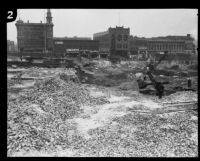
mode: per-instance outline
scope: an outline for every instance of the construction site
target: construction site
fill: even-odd
[[[137,74],[145,70],[146,62],[122,61],[119,63],[114,63],[104,60],[92,61],[82,58],[82,61],[76,62],[72,68],[62,67],[58,68],[32,67],[8,67],[7,85],[8,89],[8,129],[7,133],[8,149],[8,156],[46,156],[105,157],[109,156],[116,157],[193,157],[198,156],[198,119],[197,106],[198,102],[197,97],[197,68],[192,68],[189,66],[185,69],[174,68],[168,69],[160,69],[158,65],[154,73],[154,79],[157,82],[169,82],[164,85],[164,90],[161,98],[157,95],[157,90],[153,84],[147,85],[145,89],[140,89]],[[192,82],[190,88],[188,88],[188,76]],[[151,81],[147,76],[147,82]]]
[[[133,37],[130,44],[130,29],[121,27],[109,28],[108,31],[94,34],[95,40],[77,38],[53,38],[53,28],[51,12],[48,8],[46,23],[24,23],[19,19],[16,24],[17,30],[18,52],[7,51],[7,157],[112,157],[198,157],[198,63],[194,51],[193,41],[190,36],[173,36],[165,38],[158,38],[145,40]],[[100,51],[108,45],[108,49]],[[132,42],[132,52],[129,46]],[[133,57],[140,57],[138,60]]]

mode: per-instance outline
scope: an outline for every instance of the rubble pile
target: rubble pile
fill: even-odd
[[[91,129],[89,132],[91,138],[83,143],[79,143],[78,147],[78,151],[77,155],[81,156],[110,157],[108,156],[115,157],[194,157],[198,156],[198,143],[196,133],[197,135],[197,120],[192,119],[193,117],[191,113],[178,113],[165,115],[159,115],[143,114],[134,112],[134,113],[128,114],[122,117],[117,117],[112,120],[119,124],[112,124],[94,129]]]
[[[8,91],[14,84],[19,83],[15,80],[10,80],[12,79],[8,80],[7,81],[7,85]]]
[[[24,151],[30,153],[34,151],[51,153],[59,149],[68,149],[76,152],[72,155],[76,157],[80,156],[109,157],[107,156],[117,157],[194,157],[198,156],[198,127],[198,117],[191,111],[173,112],[169,113],[165,112],[163,102],[173,103],[197,101],[197,93],[189,91],[177,92],[168,96],[164,96],[160,99],[152,95],[148,96],[142,94],[138,94],[139,89],[134,75],[145,66],[145,62],[133,62],[117,64],[113,65],[108,62],[106,63],[102,61],[96,64],[96,66],[89,65],[89,69],[96,70],[97,76],[90,78],[88,73],[88,78],[92,83],[81,84],[80,77],[77,77],[75,69],[63,69],[31,68],[22,72],[29,77],[37,77],[41,79],[34,80],[35,84],[30,88],[24,88],[16,94],[12,86],[20,83],[21,80],[15,80],[9,79],[7,82],[8,90],[7,145],[8,151],[8,156],[13,156],[18,152]],[[107,111],[101,113],[99,109],[104,106],[99,106],[93,110],[92,108],[98,105],[120,101],[120,97],[120,96],[131,96],[131,101],[143,101],[147,98],[152,100],[146,103],[148,106],[153,100],[164,108],[159,108],[164,113],[141,113],[150,109],[142,105],[136,104],[126,109],[127,114],[113,118],[101,126],[96,126],[88,130],[89,137],[82,137],[86,133],[81,134],[78,124],[73,118],[89,119],[93,117],[99,111],[98,118],[107,113]],[[164,88],[173,90],[174,86],[183,85],[187,85],[187,81],[181,83],[182,79],[177,79],[172,76],[174,80]],[[100,95],[97,90],[96,97],[92,95],[90,90],[85,88],[89,85],[94,88],[94,84],[103,91]],[[172,71],[159,70],[160,74],[172,75]],[[172,78],[160,76],[161,80],[167,80]],[[89,110],[85,110],[85,107],[91,107],[93,113]],[[103,86],[109,86],[112,88],[104,88]],[[112,93],[118,97],[111,97]],[[129,103],[124,100],[128,107]],[[87,115],[89,117],[82,118]],[[86,111],[88,113],[81,113]]]
[[[104,60],[99,61],[98,59],[98,61],[94,60],[93,61],[95,64],[96,69],[97,68],[106,67],[110,67],[111,65],[112,64],[108,61]]]
[[[182,91],[184,92],[177,92],[168,96],[163,97],[162,101],[165,102],[178,102],[193,101],[198,101],[198,96],[196,92],[186,91]]]
[[[141,62],[137,61],[129,61],[121,64],[126,65],[128,65],[128,68],[135,69],[142,69],[146,66],[146,62],[144,61],[139,61]]]
[[[108,102],[104,97],[97,98],[90,96],[88,91],[76,83],[70,82],[66,82],[58,77],[60,76],[56,76],[52,78],[47,78],[36,82],[34,88],[20,93],[18,97],[11,97],[8,94],[8,128],[7,132],[8,156],[11,156],[13,152],[16,152],[22,150],[49,150],[54,149],[56,145],[68,145],[68,130],[74,126],[67,125],[65,120],[73,118],[82,112],[81,107],[83,105],[96,105],[103,104]]]
[[[130,90],[135,91],[139,91],[139,89],[138,85],[136,81],[130,81],[132,82],[127,82],[121,83],[121,86],[120,84],[119,89],[124,90]]]

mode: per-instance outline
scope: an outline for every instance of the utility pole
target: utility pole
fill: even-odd
[[[44,51],[46,54],[46,27],[45,14],[45,9],[44,11]]]

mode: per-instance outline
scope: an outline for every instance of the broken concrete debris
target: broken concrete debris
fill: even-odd
[[[8,93],[8,103],[7,140],[8,156],[30,156],[34,155],[53,156],[98,156],[103,157],[107,156],[146,157],[152,156],[167,157],[193,157],[198,156],[198,142],[197,133],[198,120],[196,112],[184,110],[188,107],[181,108],[169,107],[165,109],[164,102],[171,103],[171,105],[182,102],[187,102],[198,101],[196,91],[175,91],[171,95],[166,95],[160,99],[153,95],[146,95],[139,93],[137,82],[135,80],[135,73],[140,72],[139,65],[131,64],[119,64],[114,68],[110,63],[99,63],[87,67],[90,71],[94,72],[94,75],[86,73],[89,78],[83,84],[74,69],[54,68],[28,68],[21,71],[21,78],[32,78],[31,80],[15,79],[9,76],[7,81]],[[164,87],[170,90],[182,83],[187,86],[187,80],[180,75],[176,77],[168,76],[162,73],[163,76],[158,79],[170,80],[169,84]],[[197,77],[192,77],[193,87],[197,89]],[[17,74],[17,71],[8,70],[8,74]],[[80,125],[77,119],[81,120],[85,123]],[[80,132],[85,128],[89,131]],[[160,113],[153,113],[156,109]],[[29,81],[29,85],[23,85]],[[89,127],[90,123],[95,126]],[[174,112],[169,112],[172,108]],[[148,111],[146,113],[140,111]],[[180,108],[183,111],[179,112]]]

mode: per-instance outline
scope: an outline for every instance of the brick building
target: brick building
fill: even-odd
[[[118,56],[123,57],[128,57],[129,47],[129,42],[130,30],[129,28],[119,27],[116,26],[115,28],[111,28],[111,27],[106,31],[105,32],[101,32],[93,34],[93,39],[99,41],[99,51],[102,52],[106,52],[112,57]]]
[[[147,43],[148,42],[146,38],[142,38],[130,36],[129,41],[129,49],[131,58],[133,56],[137,56],[138,58],[145,59],[143,58],[148,56]]]
[[[148,53],[151,54],[162,52],[168,51],[167,52],[172,54],[173,53],[183,53],[184,55],[185,51],[185,41],[181,40],[173,40],[157,39],[150,39],[149,41],[148,39],[147,47]]]
[[[47,12],[46,23],[29,23],[29,21],[26,23],[25,24],[22,20],[18,20],[16,23],[17,32],[18,50],[21,52],[34,52],[38,51],[41,52],[48,51],[52,51],[53,49],[53,26],[51,12],[49,8]]]
[[[16,51],[15,45],[14,41],[7,40],[7,52],[11,52]]]
[[[154,56],[156,54],[167,52],[171,54],[191,54],[195,53],[195,49],[194,40],[189,34],[186,36],[170,36],[162,37],[146,38],[142,38],[130,36],[129,47],[131,55],[137,55],[142,58],[146,58],[150,56]]]
[[[66,38],[55,38],[53,39],[54,49],[54,53],[57,55],[62,55],[68,52],[75,51],[79,53],[87,53],[98,52],[99,50],[99,41],[95,40],[90,40],[87,38],[82,38],[78,37],[72,38],[68,38],[64,37]]]
[[[179,53],[190,54],[195,53],[195,49],[194,40],[189,33],[187,36],[170,36],[162,37],[150,38],[148,41],[148,50],[149,52],[153,52],[168,51],[170,53]]]

